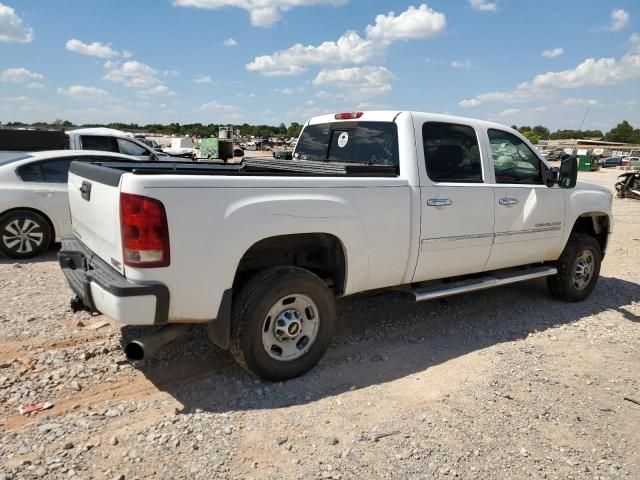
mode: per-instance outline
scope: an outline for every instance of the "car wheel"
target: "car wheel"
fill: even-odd
[[[41,215],[31,211],[25,210],[16,210],[0,218],[0,250],[6,255],[12,258],[21,259],[34,257],[45,251],[49,246],[52,239],[52,231],[46,219]]]
[[[241,367],[267,381],[282,381],[297,377],[307,372],[317,364],[329,346],[335,328],[335,304],[333,293],[319,277],[309,271],[296,267],[285,266],[271,268],[256,275],[243,288],[233,304],[230,349],[232,356]]]
[[[583,234],[572,234],[561,256],[556,265],[559,272],[555,275],[547,278],[548,287],[552,295],[557,298],[570,302],[581,301],[588,297],[596,286],[599,275],[602,255],[599,243],[591,236]]]

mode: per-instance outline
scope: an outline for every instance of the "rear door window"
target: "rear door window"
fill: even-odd
[[[118,153],[119,150],[116,138],[108,136],[82,135],[84,136],[81,136],[82,148],[86,150],[93,150],[106,151]]]
[[[483,183],[481,159],[476,131],[470,126],[439,122],[426,122],[423,126],[422,130],[426,167],[429,178],[434,182]]]
[[[66,183],[68,179],[68,173],[70,164],[75,158],[68,158],[47,160],[29,164],[22,166],[17,169],[18,176],[25,182],[54,183]]]
[[[294,159],[374,165],[399,166],[398,140],[397,127],[395,123],[387,122],[338,122],[334,123],[311,125],[304,129],[296,146]]]

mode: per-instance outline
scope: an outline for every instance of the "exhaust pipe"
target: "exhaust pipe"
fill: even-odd
[[[191,324],[173,324],[164,327],[157,331],[141,338],[130,342],[125,346],[124,351],[126,356],[129,361],[139,362],[151,358],[159,349],[183,335],[187,333],[191,328]]]

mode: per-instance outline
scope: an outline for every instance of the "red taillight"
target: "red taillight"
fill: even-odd
[[[346,112],[342,113],[339,113],[335,114],[335,119],[338,120],[343,120],[358,119],[362,117],[363,116],[363,112]]]
[[[168,227],[165,209],[161,201],[151,198],[134,194],[120,193],[120,217],[124,264],[131,267],[146,268],[165,267],[170,264],[170,253]]]

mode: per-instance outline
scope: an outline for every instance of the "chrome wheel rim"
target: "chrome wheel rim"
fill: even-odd
[[[308,296],[300,294],[292,294],[278,300],[270,309],[265,318],[262,330],[262,341],[265,352],[272,358],[276,360],[286,362],[295,360],[307,353],[317,338],[320,320],[318,308],[314,301]]]
[[[577,258],[574,271],[574,286],[579,290],[585,289],[589,284],[592,278],[593,278],[595,265],[594,257],[591,251],[585,250]]]
[[[5,247],[15,253],[30,253],[42,246],[44,239],[44,233],[40,224],[28,218],[19,218],[8,223],[5,227],[2,233],[2,240]]]

